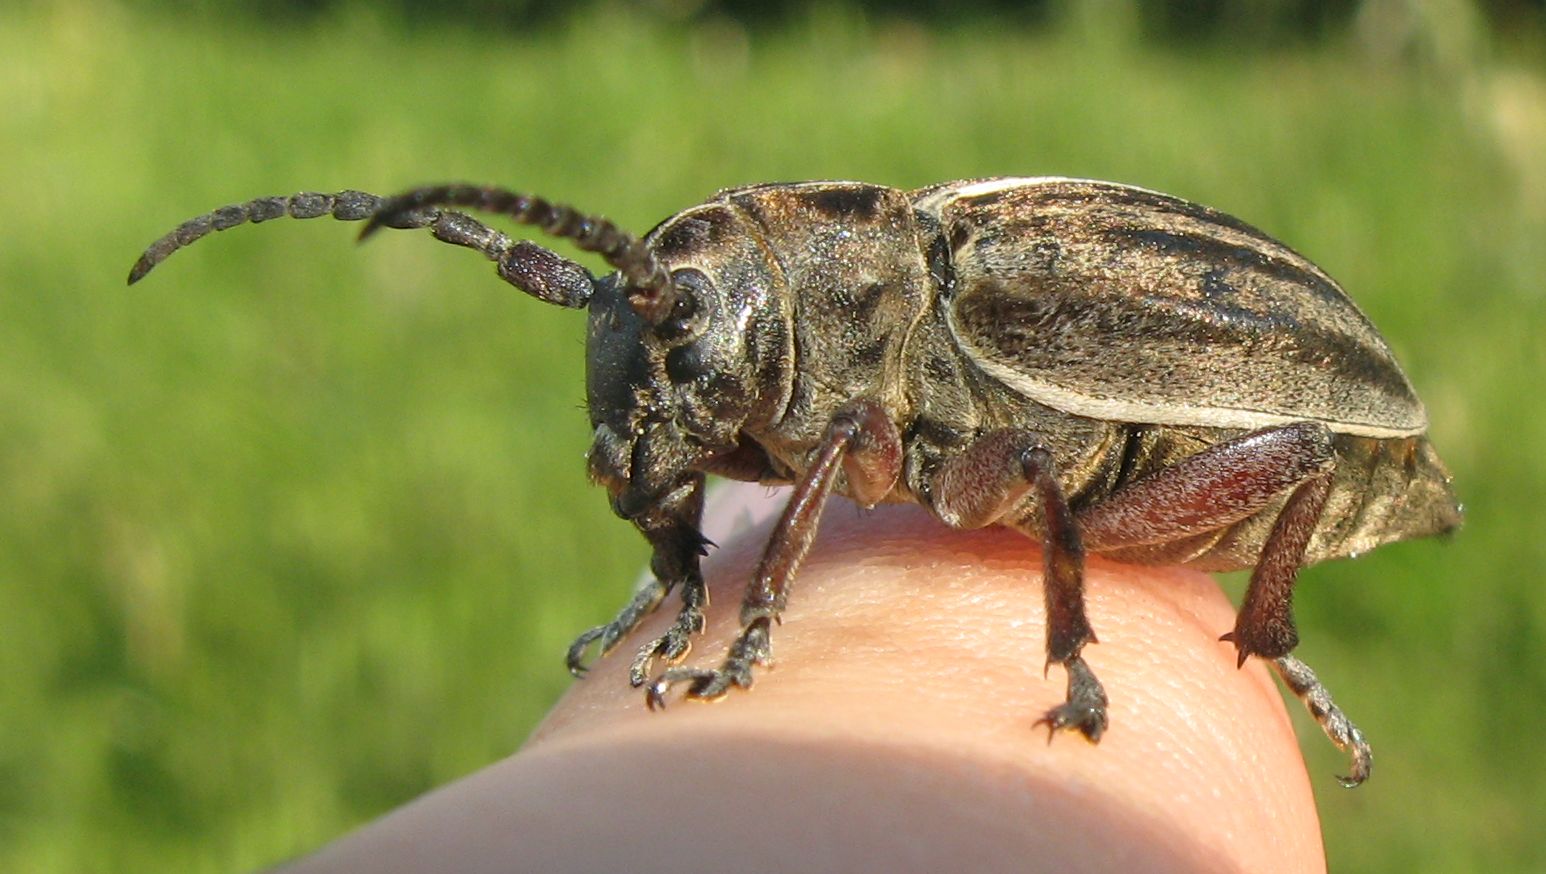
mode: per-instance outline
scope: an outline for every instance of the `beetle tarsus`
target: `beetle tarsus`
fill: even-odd
[[[584,661],[586,651],[592,643],[599,641],[598,657],[605,655],[633,631],[644,618],[654,612],[669,591],[670,585],[657,579],[651,579],[641,587],[611,622],[587,630],[578,636],[567,651],[566,664],[571,674],[577,677],[582,677],[590,670]]]
[[[654,660],[659,658],[670,664],[677,664],[691,651],[691,636],[702,632],[705,626],[704,608],[708,601],[707,590],[701,578],[694,577],[682,586],[682,606],[676,619],[663,634],[640,648],[630,668],[629,677],[631,685],[636,688],[642,687],[647,683]]]
[[[1271,661],[1284,683],[1301,701],[1335,746],[1349,755],[1351,764],[1349,775],[1336,778],[1345,788],[1354,788],[1366,781],[1372,772],[1372,750],[1364,735],[1334,702],[1329,692],[1310,667],[1297,657],[1285,655]]]
[[[1108,724],[1107,715],[1108,699],[1102,685],[1082,657],[1077,655],[1063,663],[1068,674],[1068,693],[1065,703],[1050,710],[1033,724],[1049,726],[1049,742],[1058,730],[1076,730],[1092,743],[1098,743]]]
[[[770,639],[770,617],[761,617],[746,626],[732,644],[722,665],[715,669],[689,668],[671,668],[661,674],[646,690],[646,703],[650,710],[664,709],[671,688],[682,683],[689,683],[685,694],[688,698],[711,701],[721,698],[733,688],[750,689],[754,683],[753,668],[759,665],[770,666],[772,662]]]
[[[588,674],[590,667],[584,663],[586,651],[592,643],[602,637],[608,626],[595,626],[581,633],[570,645],[566,654],[566,667],[570,674],[578,679],[582,679]]]

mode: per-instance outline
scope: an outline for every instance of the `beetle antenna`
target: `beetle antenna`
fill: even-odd
[[[648,322],[658,325],[675,301],[675,290],[669,273],[642,241],[625,232],[603,217],[586,215],[567,205],[552,203],[540,197],[499,188],[460,184],[419,187],[385,200],[361,231],[362,240],[383,226],[395,226],[403,216],[446,205],[463,207],[503,215],[523,224],[538,227],[548,234],[572,240],[580,250],[599,255],[624,276],[631,305]]]
[[[508,283],[545,302],[572,308],[586,306],[594,288],[594,279],[584,267],[531,242],[517,241],[463,213],[426,207],[394,211],[384,223],[398,229],[426,228],[440,241],[471,248],[497,264],[499,275]],[[127,281],[133,285],[174,252],[215,231],[285,217],[304,219],[330,215],[341,221],[363,221],[375,217],[388,199],[362,191],[347,190],[332,194],[306,192],[288,196],[265,197],[218,209],[185,222],[147,248],[131,271]]]
[[[128,283],[133,285],[178,249],[188,246],[214,231],[221,231],[246,223],[258,223],[284,217],[307,219],[330,215],[341,221],[361,221],[374,216],[383,201],[380,196],[356,190],[347,190],[332,194],[307,192],[286,196],[261,197],[242,204],[229,205],[186,221],[147,248],[128,275]]]

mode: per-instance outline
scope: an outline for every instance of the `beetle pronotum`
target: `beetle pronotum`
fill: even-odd
[[[1293,650],[1292,589],[1300,566],[1454,529],[1461,520],[1447,472],[1426,437],[1427,415],[1380,335],[1333,280],[1309,261],[1251,226],[1213,209],[1136,187],[1067,178],[1002,178],[947,183],[910,192],[855,182],[769,184],[726,190],[635,238],[602,219],[506,189],[460,185],[418,188],[390,200],[355,191],[262,198],[194,218],[149,247],[129,276],[132,284],[174,251],[213,231],[284,216],[368,221],[361,236],[380,228],[428,228],[437,239],[483,252],[506,282],[547,303],[588,308],[587,396],[594,436],[588,470],[653,546],[652,578],[609,623],[582,633],[566,655],[570,671],[581,676],[590,645],[609,652],[674,590],[681,601],[675,622],[634,656],[629,676],[654,708],[679,684],[687,697],[711,698],[751,684],[754,667],[770,659],[770,632],[832,492],[864,504],[917,501],[952,528],[1010,525],[1043,544],[1048,658],[1067,669],[1067,699],[1039,721],[1098,741],[1107,724],[1107,696],[1082,652],[1095,639],[1083,606],[1082,567],[1086,551],[1141,564],[1185,564],[1208,570],[1255,568],[1234,628],[1224,635],[1239,655],[1266,658],[1352,763],[1347,786],[1368,778],[1370,746]],[[653,667],[679,661],[703,623],[701,512],[706,474],[794,486],[743,601],[740,632],[718,667]],[[601,255],[617,272],[600,278],[548,249],[509,237],[448,206],[504,215]]]

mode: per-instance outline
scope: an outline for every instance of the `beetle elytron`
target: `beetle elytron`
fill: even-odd
[[[1043,543],[1048,659],[1067,669],[1067,699],[1039,721],[1098,741],[1107,723],[1107,696],[1081,651],[1094,638],[1082,601],[1082,564],[1086,550],[1127,562],[1254,570],[1234,629],[1226,634],[1242,663],[1251,655],[1267,658],[1352,763],[1347,786],[1369,776],[1369,745],[1294,650],[1291,592],[1300,566],[1456,528],[1461,518],[1445,469],[1425,435],[1426,413],[1381,337],[1329,276],[1292,250],[1228,215],[1182,200],[1122,184],[1058,178],[1002,178],[948,183],[910,192],[855,182],[768,184],[733,189],[669,218],[640,240],[566,206],[496,188],[455,185],[417,189],[389,200],[356,191],[261,198],[188,221],[149,248],[129,276],[133,283],[174,251],[214,230],[285,216],[367,220],[366,228],[429,228],[437,239],[483,252],[506,282],[545,302],[589,310],[586,393],[594,435],[588,470],[653,546],[653,577],[611,622],[583,633],[568,651],[568,668],[580,676],[589,646],[609,652],[675,589],[682,603],[670,629],[638,650],[629,675],[654,708],[680,683],[688,697],[711,698],[751,684],[753,667],[770,659],[770,633],[831,492],[870,507],[882,501],[917,501],[953,528],[1008,525]],[[706,474],[795,486],[743,600],[740,632],[719,667],[652,669],[654,661],[678,662],[703,624],[700,523]],[[600,278],[548,249],[509,237],[448,206],[500,214],[600,254],[617,272]]]

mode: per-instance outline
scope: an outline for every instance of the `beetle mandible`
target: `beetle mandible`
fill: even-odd
[[[1294,650],[1291,592],[1301,566],[1457,528],[1461,517],[1446,470],[1426,436],[1427,414],[1382,338],[1331,277],[1296,252],[1228,214],[1145,189],[1092,180],[1040,177],[956,181],[909,192],[855,181],[764,184],[726,190],[635,238],[601,218],[502,188],[455,185],[418,188],[388,199],[356,191],[261,198],[193,218],[150,246],[128,277],[132,284],[174,251],[213,231],[284,216],[367,221],[362,237],[381,227],[428,228],[437,239],[482,252],[509,284],[547,303],[588,310],[587,403],[594,434],[588,472],[652,546],[652,577],[610,622],[582,633],[566,654],[569,670],[583,676],[588,648],[611,651],[675,590],[681,597],[676,621],[635,655],[629,677],[655,709],[679,683],[689,698],[712,698],[751,684],[829,495],[836,491],[867,507],[885,501],[916,501],[952,528],[1008,525],[1039,541],[1044,549],[1048,660],[1067,670],[1067,699],[1038,721],[1098,741],[1107,724],[1107,696],[1082,652],[1095,638],[1083,605],[1082,566],[1086,551],[1140,564],[1185,564],[1209,571],[1254,568],[1230,641],[1239,658],[1266,658],[1352,764],[1344,785],[1358,785],[1371,771],[1370,746]],[[794,486],[742,602],[740,632],[717,668],[674,667],[704,623],[701,518],[706,475]],[[502,215],[599,254],[617,272],[601,277],[550,250],[490,228],[455,207]]]

